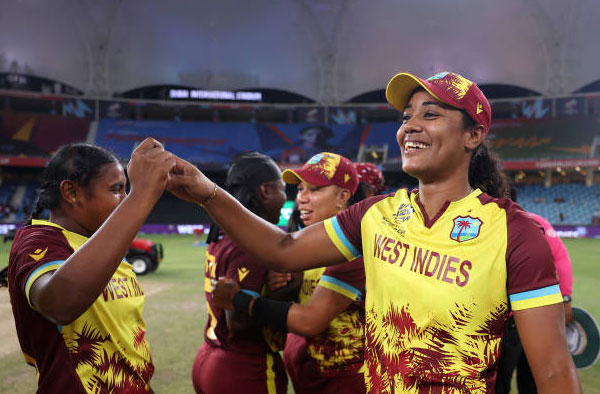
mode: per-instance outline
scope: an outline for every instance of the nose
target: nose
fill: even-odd
[[[405,120],[404,120],[400,128],[400,129],[406,133],[410,133],[417,132],[422,130],[422,126],[417,116],[412,116]]]
[[[296,198],[296,201],[298,204],[305,203],[308,201],[308,193],[307,189],[301,189],[303,190],[298,190]]]

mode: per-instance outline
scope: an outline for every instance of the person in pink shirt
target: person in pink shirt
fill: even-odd
[[[501,355],[499,361],[496,385],[496,394],[505,394],[510,392],[512,377],[515,367],[517,371],[517,382],[518,392],[522,394],[537,393],[536,385],[522,346],[512,316],[508,320],[505,336],[503,340]],[[533,219],[543,228],[546,239],[550,247],[559,280],[559,285],[564,302],[565,314],[565,322],[569,323],[572,319],[571,301],[573,280],[571,260],[564,244],[550,223],[544,218],[528,211],[529,216]],[[511,200],[516,201],[516,188],[511,184]]]

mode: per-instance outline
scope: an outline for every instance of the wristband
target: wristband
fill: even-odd
[[[563,295],[563,302],[567,303],[572,301],[572,297],[568,295]]]
[[[256,321],[271,328],[276,331],[287,332],[287,316],[292,303],[290,302],[272,300],[268,298],[258,297],[252,306],[251,317]]]
[[[255,297],[241,291],[239,291],[234,296],[232,301],[235,312],[245,316],[250,317],[255,321],[261,324],[269,327],[277,331],[287,332],[287,316],[292,303],[290,302],[278,301],[267,298],[259,297]]]
[[[232,302],[234,311],[247,317],[250,316],[250,305],[253,299],[257,298],[250,295],[239,290],[234,296]]]

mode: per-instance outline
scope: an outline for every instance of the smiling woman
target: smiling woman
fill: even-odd
[[[476,84],[457,74],[441,73],[425,80],[405,72],[393,77],[387,88],[387,100],[405,114],[397,136],[403,159],[403,170],[419,179],[418,191],[401,189],[390,195],[371,197],[352,206],[333,217],[292,234],[287,234],[248,213],[226,193],[219,193],[207,207],[210,214],[239,245],[262,259],[271,269],[292,271],[331,265],[363,256],[366,277],[365,380],[367,391],[377,393],[405,392],[414,393],[433,391],[483,393],[493,393],[500,347],[508,315],[511,309],[540,393],[578,393],[580,389],[572,360],[566,345],[563,306],[550,250],[540,229],[520,207],[507,198],[508,185],[484,142],[491,124],[491,110],[488,101]],[[179,159],[169,189],[190,201],[203,201],[211,195],[212,182],[189,163]]]
[[[144,294],[131,267],[123,258],[128,246],[165,187],[168,173],[174,163],[171,155],[155,140],[147,139],[133,152],[128,169],[132,192],[125,194],[126,177],[122,166],[112,153],[92,145],[74,144],[61,147],[50,160],[44,174],[44,184],[30,222],[17,232],[9,258],[8,274],[9,290],[17,334],[25,360],[38,371],[38,392],[83,393],[121,391],[151,393],[149,381],[154,371],[150,350],[145,337],[145,324],[143,318]],[[45,208],[51,212],[48,220],[37,219]]]

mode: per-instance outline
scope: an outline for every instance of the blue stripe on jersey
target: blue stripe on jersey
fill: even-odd
[[[357,258],[361,256],[361,254],[348,239],[345,235],[338,222],[337,217],[331,217],[330,221],[334,230],[338,238],[347,249]]]
[[[32,278],[36,275],[36,273],[50,266],[64,263],[64,260],[56,260],[58,261],[54,261],[46,263],[45,263],[36,268],[29,276],[26,282],[25,289],[27,289],[30,283],[29,283]]]
[[[534,290],[527,291],[510,295],[509,296],[509,300],[512,302],[526,300],[540,297],[555,294],[560,293],[560,289],[558,284]]]
[[[347,283],[333,277],[326,275],[322,275],[319,282],[328,282],[338,286],[352,293],[356,296],[358,300],[361,300],[362,296],[362,291]]]
[[[241,291],[245,293],[254,297],[260,297],[260,294],[258,292],[250,290],[245,289],[241,289]]]

